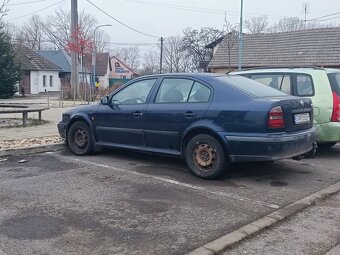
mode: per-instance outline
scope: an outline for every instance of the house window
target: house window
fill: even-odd
[[[53,76],[50,76],[50,87],[53,87]]]
[[[43,75],[43,87],[46,87],[46,75]]]

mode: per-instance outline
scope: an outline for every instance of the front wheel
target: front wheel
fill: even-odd
[[[79,155],[83,155],[90,154],[93,150],[93,141],[91,131],[87,124],[82,121],[78,121],[74,123],[73,123],[69,129],[68,134],[68,142],[70,149],[74,154]]]
[[[185,159],[188,166],[193,173],[195,175],[201,178],[208,179],[215,179],[223,174],[227,166],[227,159],[223,149],[220,143],[216,139],[209,135],[204,134],[193,137],[189,142],[186,147],[185,154]]]

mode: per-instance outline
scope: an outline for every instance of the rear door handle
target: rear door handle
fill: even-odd
[[[143,113],[139,112],[134,112],[133,114],[135,118],[139,118],[143,116]]]
[[[190,111],[188,113],[187,111],[184,115],[185,117],[190,118],[197,116],[196,115],[196,114]]]

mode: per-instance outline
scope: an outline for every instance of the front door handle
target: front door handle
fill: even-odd
[[[196,114],[190,111],[188,113],[187,111],[184,115],[185,117],[190,118],[197,116],[196,115]]]
[[[143,113],[139,112],[134,112],[133,115],[135,118],[139,118],[143,116]]]

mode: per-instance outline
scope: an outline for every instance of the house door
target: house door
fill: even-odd
[[[30,77],[30,72],[25,72],[23,76],[23,79],[19,82],[20,86],[19,93],[22,94],[21,88],[25,89],[24,90],[24,93],[27,94],[31,94],[31,90]]]

